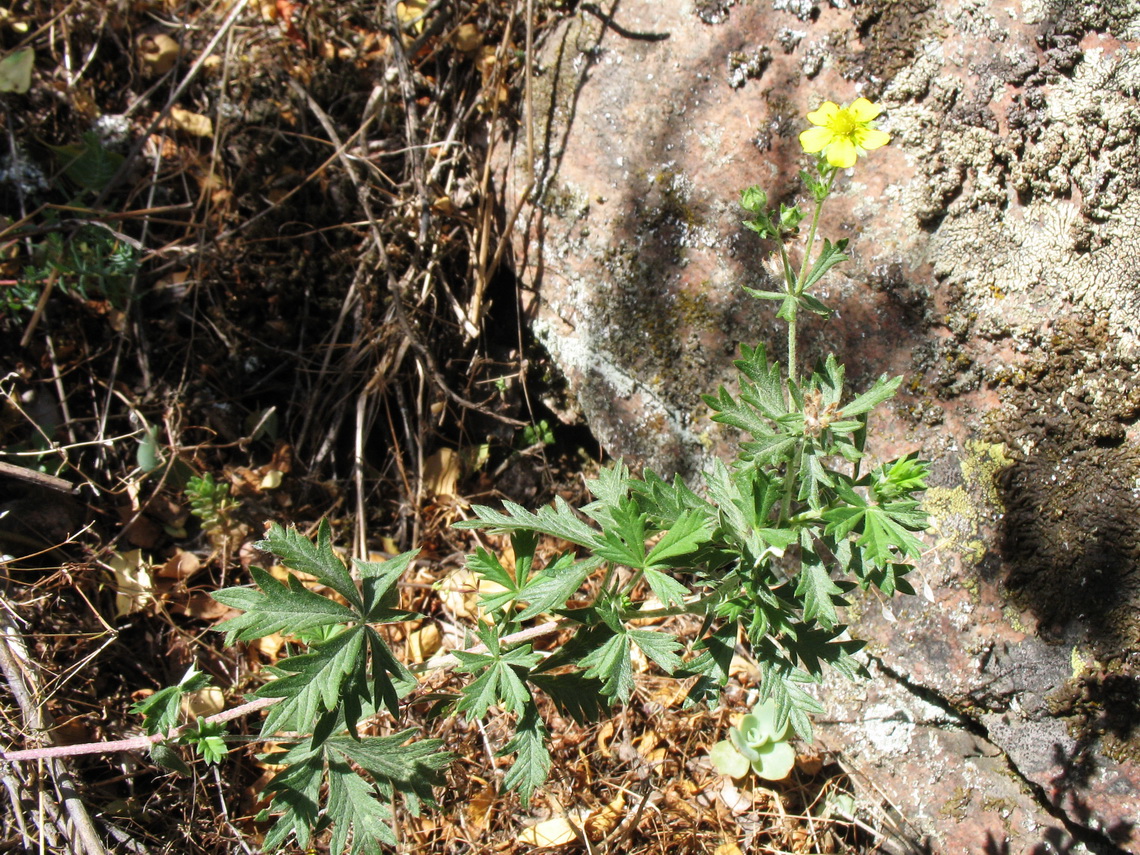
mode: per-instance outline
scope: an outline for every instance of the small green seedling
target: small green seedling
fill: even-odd
[[[792,729],[787,719],[777,727],[776,704],[772,699],[768,699],[742,718],[739,726],[730,729],[729,739],[718,742],[710,753],[711,760],[719,773],[736,778],[744,778],[750,770],[758,776],[767,780],[781,780],[789,774],[795,762],[796,753],[789,741]]]

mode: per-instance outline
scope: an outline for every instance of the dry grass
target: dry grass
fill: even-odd
[[[198,666],[237,700],[281,651],[260,647],[223,650],[211,628],[223,615],[208,593],[244,581],[263,524],[272,519],[307,530],[327,517],[350,553],[425,548],[404,597],[447,637],[466,621],[435,584],[459,568],[470,542],[447,528],[465,505],[447,491],[538,503],[556,492],[579,499],[583,439],[563,430],[559,446],[520,450],[520,429],[544,416],[528,403],[546,391],[509,266],[508,229],[521,202],[497,195],[487,166],[493,147],[528,137],[526,103],[530,47],[569,6],[467,0],[433,5],[425,26],[400,27],[393,5],[358,2],[17,0],[0,23],[0,48],[36,50],[31,88],[3,95],[7,155],[0,184],[0,462],[0,584],[1,733],[6,748],[118,739],[140,733],[129,705]],[[518,838],[524,825],[553,816],[571,817],[582,839],[561,848],[599,852],[847,852],[871,849],[877,837],[856,823],[819,820],[821,803],[850,780],[830,757],[773,789],[726,790],[707,763],[707,749],[745,707],[747,679],[733,684],[722,712],[680,711],[678,686],[646,674],[633,702],[604,725],[579,725],[548,708],[556,762],[552,783],[528,813],[499,788],[503,734],[449,717],[425,721],[459,756],[438,814],[400,824],[406,852],[530,851]],[[197,764],[191,779],[172,776],[134,752],[3,768],[8,810],[0,822],[0,847],[7,851],[220,853],[258,851],[257,793],[267,771],[252,749],[239,748],[217,769]],[[90,222],[110,247],[132,247],[138,263],[120,278],[86,282],[59,249],[93,244]],[[239,502],[218,524],[204,525],[190,513],[185,481],[206,472]],[[105,138],[95,166],[82,158],[84,134],[94,128]]]

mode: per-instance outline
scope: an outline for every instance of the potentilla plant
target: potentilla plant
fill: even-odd
[[[646,471],[638,477],[619,461],[590,484],[593,500],[577,510],[561,500],[536,512],[507,501],[501,509],[479,506],[457,527],[510,536],[512,560],[479,547],[466,564],[486,585],[475,642],[449,662],[468,681],[443,705],[469,720],[504,718],[512,735],[497,750],[513,760],[502,782],[527,804],[547,779],[552,764],[540,695],[578,722],[594,721],[635,692],[634,648],[664,673],[689,683],[686,704],[718,704],[736,647],[744,642],[760,667],[758,711],[730,739],[729,771],[776,775],[792,756],[789,727],[803,740],[812,740],[811,716],[824,710],[808,689],[831,667],[854,679],[862,670],[853,656],[864,643],[851,637],[840,613],[855,588],[913,594],[906,577],[923,546],[916,536],[928,524],[917,497],[925,487],[927,465],[912,455],[864,469],[869,413],[894,395],[902,379],[882,377],[858,395],[847,392],[843,364],[830,355],[801,378],[797,363],[797,321],[804,312],[827,318],[831,311],[812,291],[830,270],[847,259],[847,240],[816,242],[821,211],[842,171],[890,138],[873,126],[881,108],[861,98],[844,108],[828,102],[807,116],[813,126],[799,137],[812,162],[800,175],[810,200],[810,228],[797,254],[803,210],[784,204],[772,209],[760,187],[743,191],[746,225],[771,243],[782,281],[778,290],[749,292],[780,303],[777,314],[788,325],[786,365],[778,365],[763,344],[741,347],[739,388],[705,396],[714,420],[743,433],[734,460],[714,462],[696,487]],[[420,684],[389,648],[378,627],[419,617],[397,607],[397,584],[415,553],[378,564],[354,560],[350,569],[334,552],[327,523],[314,541],[274,525],[259,546],[297,574],[310,574],[330,595],[317,593],[292,574],[285,583],[254,567],[254,588],[228,588],[214,597],[244,613],[220,626],[229,645],[281,632],[306,639],[305,651],[278,662],[245,708],[268,708],[259,736],[278,745],[270,760],[280,770],[266,786],[269,850],[291,838],[306,847],[314,830],[332,827],[332,852],[374,852],[397,841],[393,825],[397,796],[413,814],[432,802],[433,788],[451,759],[438,740],[421,738],[414,727],[373,737],[383,722],[402,720]],[[148,727],[176,715],[179,691],[146,709]],[[184,744],[208,733],[215,755],[219,737],[209,718],[175,732]],[[535,552],[544,535],[567,546],[544,563]],[[668,627],[694,623],[667,619],[684,615],[698,619],[699,632],[677,635]],[[540,653],[533,645],[541,637],[554,646]]]

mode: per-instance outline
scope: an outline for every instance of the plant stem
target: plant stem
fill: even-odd
[[[826,190],[817,200],[810,227],[800,271],[794,282],[788,282],[789,292],[797,299],[802,293],[810,267],[811,255],[822,210],[823,203],[829,195],[836,173],[832,170],[827,178]],[[791,316],[788,320],[788,377],[792,382],[796,382],[797,372],[797,306],[793,308]],[[789,270],[786,264],[784,270]],[[781,252],[785,251],[781,245]]]

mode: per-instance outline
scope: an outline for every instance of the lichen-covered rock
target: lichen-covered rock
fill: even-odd
[[[797,196],[803,115],[823,101],[869,96],[888,108],[879,125],[895,138],[842,179],[820,233],[852,238],[853,256],[822,294],[838,317],[804,326],[800,348],[806,359],[837,352],[856,388],[884,371],[908,375],[902,396],[874,418],[875,452],[884,457],[921,447],[934,462],[932,551],[921,566],[932,597],[896,606],[893,622],[876,606],[860,603],[852,615],[889,685],[826,690],[848,723],[829,732],[911,821],[910,829],[945,851],[1025,851],[1043,842],[1140,850],[1140,539],[1140,144],[1140,5],[1130,0],[863,0],[668,3],[622,0],[611,19],[592,5],[547,38],[537,71],[536,139],[546,141],[534,164],[517,157],[505,176],[508,195],[535,175],[537,205],[524,211],[515,233],[517,270],[536,295],[534,327],[565,374],[575,404],[609,453],[693,477],[713,454],[728,454],[732,438],[712,425],[699,395],[732,380],[731,360],[740,340],[781,352],[784,326],[740,289],[767,287],[763,243],[740,227],[739,190],[758,183],[779,201]]]

